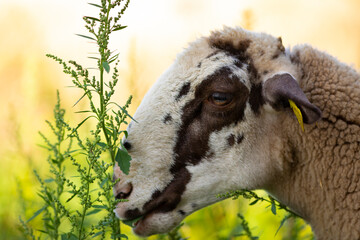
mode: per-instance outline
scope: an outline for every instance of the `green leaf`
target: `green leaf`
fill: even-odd
[[[271,210],[274,215],[276,215],[276,206],[274,201],[272,201],[271,206]]]
[[[128,26],[119,26],[115,27],[112,31],[117,31],[125,28]]]
[[[78,240],[78,239],[74,234],[70,233],[65,233],[61,235],[61,240]]]
[[[87,213],[86,212],[86,216],[92,215],[97,213],[103,210],[101,209],[95,209],[91,211]]]
[[[258,199],[255,200],[248,205],[254,205],[260,200]]]
[[[74,132],[87,120],[91,117],[95,117],[93,116],[89,116],[87,117],[86,117],[83,121],[79,123],[75,129],[72,131]]]
[[[118,58],[119,54],[117,54],[115,55],[109,59],[109,63],[112,63],[113,62]]]
[[[115,159],[123,173],[127,175],[129,174],[130,164],[131,158],[127,151],[122,149],[119,148],[116,155]]]
[[[103,148],[106,148],[107,146],[107,144],[103,142],[99,142],[96,144]]]
[[[103,188],[103,187],[108,180],[108,177],[107,177],[101,182],[100,187]]]
[[[92,111],[86,110],[82,111],[78,111],[74,113],[92,113]]]
[[[48,179],[45,179],[44,182],[46,183],[50,183],[56,180],[53,179],[51,178]]]
[[[127,225],[131,227],[134,227],[134,223],[138,221],[144,217],[142,216],[139,217],[132,220],[121,221],[126,225]]]
[[[124,113],[130,118],[137,123],[139,123],[130,115],[129,115],[127,111],[125,111],[127,110],[123,108],[118,104],[114,102],[109,102],[112,104],[114,104],[119,107],[122,111]]]
[[[44,207],[40,209],[35,212],[33,216],[26,221],[26,223],[30,222],[31,221],[39,215],[42,211],[46,209],[46,207]]]
[[[98,236],[103,234],[104,232],[105,231],[101,231],[96,233],[91,237],[94,238]]]
[[[97,40],[91,37],[79,34],[75,34],[78,36],[88,39],[92,40],[97,41]]]
[[[107,209],[107,206],[101,205],[94,205],[91,207],[98,209]]]
[[[78,191],[77,191],[75,192],[74,192],[72,196],[68,199],[65,201],[67,202],[71,201],[78,193]]]
[[[40,147],[48,150],[52,150],[52,149],[46,146],[39,144],[36,145]]]
[[[281,222],[279,227],[276,232],[275,235],[276,236],[279,231],[284,224],[288,219],[292,217],[292,215],[288,215],[284,217]]]
[[[99,19],[95,18],[96,17],[85,16],[85,18],[90,19],[96,21],[101,21]]]
[[[119,238],[122,239],[120,238],[128,239],[128,237],[124,234],[119,234],[121,233],[117,234],[114,236],[112,234],[111,239]]]
[[[80,97],[82,98],[78,99],[72,107],[74,107],[86,96],[89,91],[87,91]]]
[[[103,61],[102,64],[102,65],[107,73],[111,72],[110,71],[110,67],[108,62],[107,61]]]
[[[87,3],[90,5],[100,8],[101,8],[103,7],[97,4],[91,3]]]

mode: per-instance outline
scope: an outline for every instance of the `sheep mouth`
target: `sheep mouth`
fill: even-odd
[[[135,216],[128,220],[123,220],[122,222],[127,225],[133,228],[134,233],[140,236],[147,236],[151,234],[148,233],[148,229],[147,225],[150,223],[149,218],[150,218],[157,213],[163,212],[161,210],[161,205],[147,211],[144,213],[140,215]]]

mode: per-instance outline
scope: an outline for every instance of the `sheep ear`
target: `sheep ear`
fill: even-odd
[[[280,73],[282,74],[277,74],[270,78],[266,80],[263,86],[262,92],[265,102],[269,103],[275,110],[282,110],[290,107],[289,100],[292,100],[300,110],[303,117],[303,123],[310,124],[315,122],[321,118],[321,110],[317,107],[311,103],[309,101],[302,90],[293,76],[287,73]]]

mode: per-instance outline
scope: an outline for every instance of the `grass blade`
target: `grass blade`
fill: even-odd
[[[33,216],[26,221],[27,224],[29,222],[38,216],[42,211],[46,209],[46,207],[44,207],[40,209],[35,212]]]
[[[101,8],[103,7],[97,4],[91,3],[87,3],[90,5],[100,8]]]
[[[92,40],[97,41],[97,40],[91,37],[79,34],[75,34],[75,35],[85,38]]]

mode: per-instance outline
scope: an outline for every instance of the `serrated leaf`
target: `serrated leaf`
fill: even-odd
[[[103,61],[102,64],[102,65],[107,73],[111,72],[110,71],[110,67],[108,62],[107,61]]]
[[[115,27],[112,31],[117,31],[125,28],[128,26],[119,26]]]
[[[300,110],[293,101],[289,99],[288,101],[289,101],[290,106],[294,113],[300,125],[303,132],[304,132],[304,127],[302,114]]]
[[[46,207],[44,207],[40,209],[35,212],[32,217],[27,220],[26,223],[28,223],[38,216],[42,211],[46,209]]]
[[[75,34],[78,36],[88,39],[92,40],[97,41],[97,40],[91,37],[85,35],[79,34]]]
[[[122,172],[127,175],[129,174],[130,164],[131,158],[127,151],[119,148],[116,155],[115,159],[119,166]]]

